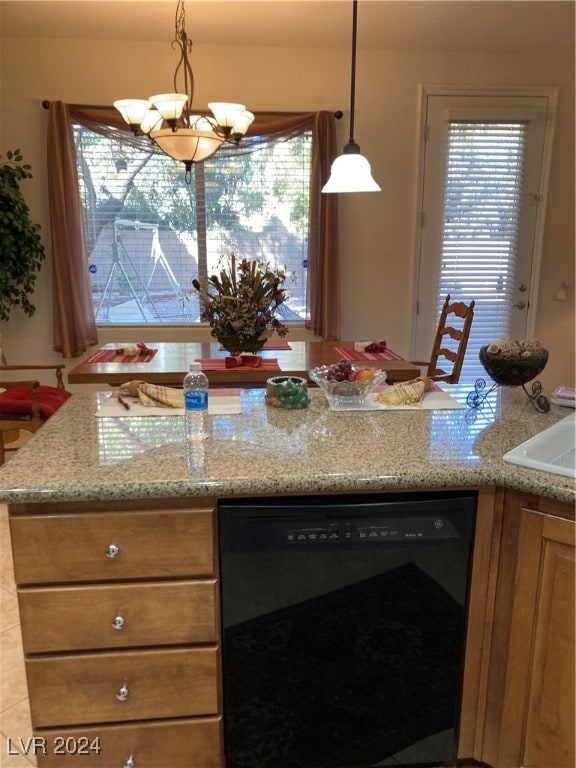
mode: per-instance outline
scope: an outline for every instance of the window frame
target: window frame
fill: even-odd
[[[48,111],[48,126],[47,157],[54,282],[54,349],[67,358],[81,356],[89,346],[99,343],[86,259],[81,232],[82,225],[75,154],[71,123],[75,121],[97,130],[103,126],[125,132],[125,124],[114,107],[71,104],[56,101],[44,103]],[[293,113],[259,112],[244,141],[256,136],[286,134],[299,125],[311,126],[313,136],[312,177],[308,251],[307,330],[324,339],[338,339],[340,335],[340,282],[337,196],[321,195],[321,188],[329,177],[331,164],[336,156],[335,114],[324,110],[319,112]]]
[[[132,143],[115,134],[108,136],[73,121],[81,200],[86,226],[94,222],[94,234],[86,236],[96,324],[99,329],[130,327],[153,329],[173,327],[206,328],[206,323],[191,316],[196,304],[191,286],[193,277],[203,278],[217,270],[229,251],[234,251],[237,257],[267,261],[275,268],[287,267],[286,291],[294,298],[295,309],[287,302],[288,317],[283,320],[291,327],[303,327],[306,321],[307,269],[302,265],[307,259],[313,131],[305,127],[277,140],[259,142],[248,148],[232,145],[203,162],[194,165],[189,190],[185,185],[183,164],[154,149],[148,141],[133,154],[129,153]],[[305,193],[306,209],[303,216],[303,229],[290,230],[285,249],[271,248],[268,236],[276,231],[251,229],[249,216],[242,224],[229,221],[225,210],[210,221],[207,206],[202,204],[207,187],[217,185],[217,196],[226,193],[227,162],[233,163],[238,158],[256,158],[254,163],[243,168],[257,177],[247,188],[245,173],[238,177],[242,190],[236,197],[240,203],[248,189],[263,184],[265,179],[296,180],[295,190]],[[121,292],[122,283],[126,294],[135,304],[133,317],[106,320]],[[158,264],[164,266],[165,280],[173,286],[171,309],[163,312],[162,306],[170,291],[156,296],[158,285],[151,282]],[[146,232],[152,233],[161,258],[155,258],[151,273],[145,273],[150,266],[144,254]],[[177,212],[175,222],[168,224],[160,209],[165,201],[173,216],[179,199],[190,205],[189,216]],[[144,198],[141,209],[133,208],[140,191],[154,189],[160,203]],[[270,165],[272,152],[288,170],[276,177]],[[122,176],[114,169],[112,159],[119,153],[125,161]],[[123,205],[118,212],[99,214],[113,200]],[[233,241],[244,236],[252,242],[248,249]],[[274,216],[282,200],[277,194],[271,200]],[[196,248],[185,244],[186,234],[195,234]],[[104,196],[98,193],[98,183],[108,187]],[[107,252],[112,246],[119,254],[111,258]],[[284,147],[296,141],[296,153]],[[164,181],[160,183],[165,161],[167,165]],[[298,278],[296,294],[291,277]],[[130,235],[130,219],[134,224],[134,236]],[[233,244],[224,244],[229,237]]]

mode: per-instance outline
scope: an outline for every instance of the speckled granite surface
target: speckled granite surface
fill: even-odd
[[[446,387],[465,406],[460,410],[332,413],[321,391],[311,390],[311,404],[307,410],[287,411],[266,407],[262,388],[242,391],[242,415],[209,416],[209,437],[193,457],[188,454],[181,417],[148,417],[94,418],[101,393],[76,394],[0,470],[0,502],[40,502],[206,496],[321,493],[325,492],[500,485],[574,503],[576,499],[575,480],[505,463],[501,457],[506,452],[569,414],[567,409],[552,405],[549,414],[537,413],[521,390],[495,390],[473,421],[465,404],[471,386]]]

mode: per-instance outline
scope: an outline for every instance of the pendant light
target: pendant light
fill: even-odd
[[[353,138],[354,130],[355,84],[357,23],[357,0],[353,0],[352,62],[351,71],[350,124],[350,137],[348,143],[344,146],[342,155],[335,159],[332,165],[330,177],[322,189],[322,193],[343,193],[380,191],[380,187],[373,179],[369,162],[360,152],[360,148]]]
[[[186,34],[184,0],[178,0],[175,21],[175,37],[171,46],[179,51],[181,57],[174,72],[174,91],[178,89],[178,74],[183,78],[183,92],[165,93],[152,96],[147,99],[122,99],[113,103],[135,134],[145,133],[169,156],[184,163],[186,171],[186,181],[190,183],[192,163],[201,162],[214,154],[225,141],[239,144],[255,117],[243,104],[219,102],[208,103],[213,116],[192,114],[192,103],[194,91],[194,76],[188,56],[193,44]]]

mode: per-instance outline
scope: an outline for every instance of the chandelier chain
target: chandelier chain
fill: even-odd
[[[192,41],[187,35],[185,25],[185,17],[184,0],[178,0],[175,21],[175,38],[172,43],[172,48],[180,50],[180,59],[175,69],[173,83],[175,92],[178,92],[178,76],[181,71],[184,83],[184,92],[189,96],[188,100],[183,109],[183,114],[186,123],[191,112],[194,94],[194,77],[192,68],[188,56],[192,50]]]
[[[254,120],[254,114],[247,110],[245,104],[214,101],[207,104],[213,115],[193,114],[193,103],[195,81],[189,57],[192,50],[192,41],[188,38],[185,27],[184,0],[178,0],[175,17],[175,36],[171,44],[172,49],[180,54],[173,78],[174,93],[158,93],[146,99],[129,98],[117,100],[113,103],[135,134],[144,133],[169,156],[184,163],[186,181],[190,182],[192,164],[201,162],[210,157],[217,151],[223,142],[231,142],[238,145]],[[178,87],[178,79],[183,80],[184,90]]]

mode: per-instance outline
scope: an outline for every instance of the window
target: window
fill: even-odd
[[[446,295],[466,303],[475,300],[475,312],[464,365],[464,373],[470,378],[486,375],[477,357],[480,347],[501,336],[521,339],[530,333],[536,296],[539,259],[538,233],[544,213],[542,205],[548,106],[548,97],[501,97],[432,95],[427,97],[426,114],[427,135],[423,173],[422,222],[419,262],[418,301],[415,341],[418,359],[424,359],[429,352],[440,309]]]
[[[303,323],[306,315],[307,261],[312,135],[310,131],[247,151],[220,151],[203,163],[194,166],[191,185],[185,183],[182,163],[114,135],[109,138],[76,123],[73,127],[76,150],[84,236],[96,321],[100,324],[186,324],[199,322],[199,305],[191,286],[192,278],[217,271],[219,261],[233,252],[240,257],[261,259],[286,270],[286,287],[290,296],[282,315],[285,322]]]

